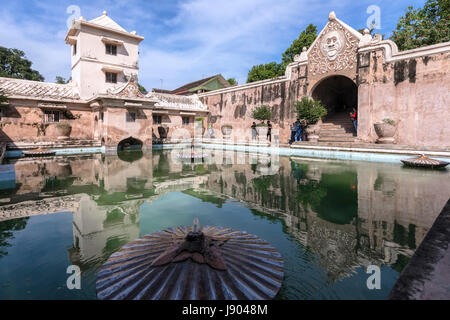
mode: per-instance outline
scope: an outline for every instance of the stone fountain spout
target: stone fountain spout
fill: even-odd
[[[192,230],[188,233],[182,242],[176,242],[153,261],[152,266],[160,266],[183,261],[190,259],[196,263],[202,264],[206,263],[211,267],[218,270],[228,270],[222,256],[222,252],[220,248],[228,239],[216,238],[205,236],[200,227],[198,218],[194,218]]]

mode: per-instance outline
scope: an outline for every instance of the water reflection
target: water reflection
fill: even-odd
[[[73,246],[68,250],[70,262],[80,266],[83,271],[98,269],[110,255],[128,242],[141,236],[140,222],[142,207],[166,194],[180,192],[220,208],[231,198],[241,201],[256,215],[261,215],[282,221],[285,232],[304,248],[317,256],[315,261],[326,274],[329,281],[333,282],[351,275],[356,268],[370,264],[387,265],[400,273],[416,248],[421,242],[450,195],[449,172],[419,171],[403,170],[399,165],[358,162],[343,162],[281,157],[275,161],[269,156],[228,151],[216,156],[224,161],[205,161],[194,163],[178,162],[171,151],[153,151],[153,154],[122,153],[116,156],[97,155],[93,156],[57,158],[41,160],[22,160],[15,162],[16,181],[14,189],[0,191],[0,258],[8,253],[8,245],[14,231],[24,229],[30,216],[68,211],[73,212]]]

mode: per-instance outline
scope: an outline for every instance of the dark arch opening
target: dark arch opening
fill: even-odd
[[[358,92],[356,84],[350,79],[344,76],[336,75],[327,78],[321,81],[312,91],[312,98],[315,100],[320,100],[327,109],[328,113],[327,117],[332,116],[339,113],[346,112],[346,113],[351,112],[353,108],[357,109],[358,99]]]
[[[118,151],[140,150],[142,150],[142,148],[143,142],[135,138],[131,137],[129,137],[119,142],[118,147]]]

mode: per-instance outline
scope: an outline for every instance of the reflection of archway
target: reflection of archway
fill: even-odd
[[[356,84],[350,79],[344,76],[336,75],[324,79],[315,86],[312,91],[312,98],[315,100],[320,100],[325,107],[327,108],[329,116],[343,112],[349,113],[348,112],[352,111],[352,107],[357,109],[358,97],[358,92]]]
[[[118,147],[117,146],[118,151],[137,150],[141,150],[142,148],[143,142],[135,138],[131,137],[129,137],[119,142]]]

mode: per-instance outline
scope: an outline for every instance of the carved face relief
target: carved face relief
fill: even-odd
[[[332,61],[336,59],[341,50],[343,46],[343,38],[342,34],[338,31],[331,31],[323,37],[320,48],[324,56],[325,56],[330,60]]]

